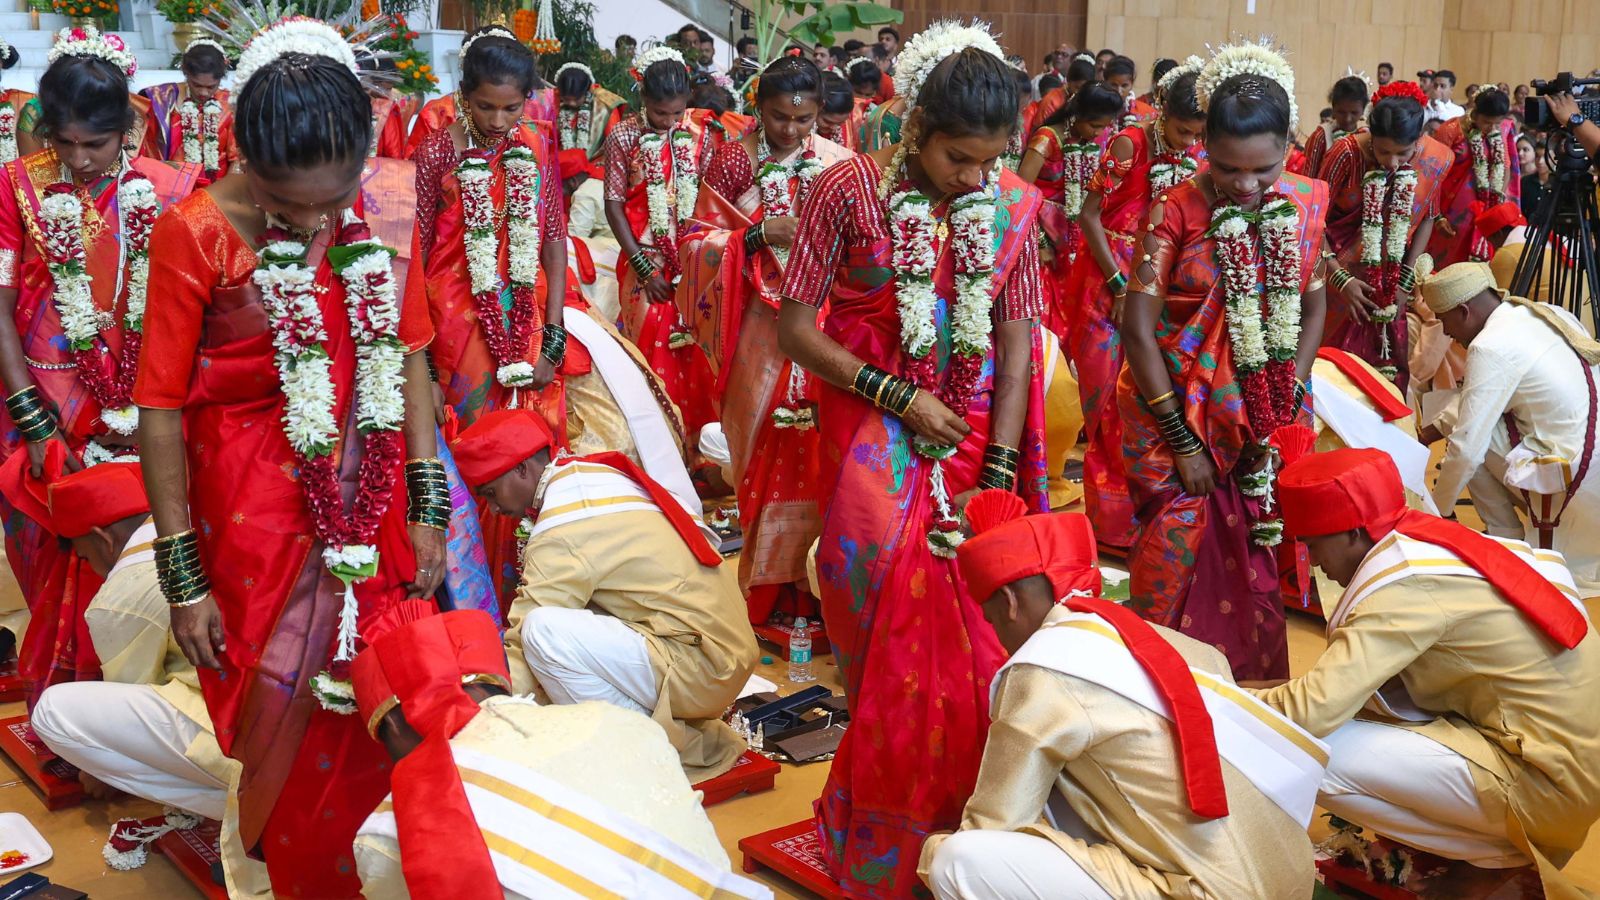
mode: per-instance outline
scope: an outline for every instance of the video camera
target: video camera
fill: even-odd
[[[1565,126],[1566,122],[1554,122],[1550,112],[1547,97],[1558,94],[1573,93],[1576,88],[1600,84],[1600,78],[1575,79],[1571,72],[1562,72],[1553,80],[1533,80],[1530,84],[1536,94],[1525,99],[1524,122],[1527,127],[1545,131]],[[1600,121],[1600,96],[1574,95],[1581,114],[1590,121]]]

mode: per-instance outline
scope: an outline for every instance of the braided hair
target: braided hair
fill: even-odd
[[[1252,73],[1246,73],[1233,76],[1223,81],[1210,98],[1206,116],[1207,135],[1223,135],[1236,138],[1248,138],[1263,134],[1273,134],[1282,143],[1287,143],[1291,125],[1290,103],[1287,93],[1277,81]]]
[[[1001,59],[983,49],[969,47],[944,58],[929,74],[917,95],[915,107],[921,110],[925,134],[938,133],[953,137],[1014,131],[1019,109],[1019,100],[1012,68]]]
[[[305,169],[329,163],[361,163],[366,157],[372,137],[371,104],[367,93],[356,77],[343,63],[329,57],[290,51],[257,69],[236,96],[234,131],[241,155],[252,168],[279,171]]]
[[[462,73],[460,86],[463,93],[468,94],[483,84],[514,85],[526,96],[543,86],[533,53],[519,41],[493,33],[475,39],[461,61]],[[570,71],[566,75],[580,74]]]

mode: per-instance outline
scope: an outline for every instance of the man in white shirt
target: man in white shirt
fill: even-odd
[[[1558,307],[1514,297],[1496,287],[1492,270],[1487,264],[1467,262],[1449,266],[1420,286],[1426,303],[1440,319],[1447,334],[1468,348],[1465,377],[1454,413],[1442,425],[1428,426],[1420,437],[1426,444],[1447,436],[1448,444],[1433,495],[1439,509],[1448,512],[1480,467],[1488,468],[1507,488],[1523,497],[1540,545],[1564,553],[1583,597],[1600,595],[1600,472],[1589,472],[1596,464],[1597,387],[1600,383],[1600,346],[1571,314]]]
[[[1456,81],[1454,73],[1449,70],[1438,70],[1433,75],[1429,89],[1430,99],[1426,113],[1426,120],[1445,122],[1459,118],[1465,114],[1465,108],[1453,102],[1452,96]]]

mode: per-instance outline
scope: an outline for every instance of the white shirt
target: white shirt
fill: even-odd
[[[1465,376],[1458,401],[1459,415],[1451,434],[1432,496],[1441,510],[1452,509],[1467,482],[1483,462],[1503,413],[1512,415],[1524,444],[1536,444],[1542,452],[1576,461],[1582,456],[1590,405],[1582,362],[1562,336],[1527,309],[1502,301],[1468,349]],[[1547,307],[1574,324],[1578,321],[1560,307]]]
[[[601,238],[616,241],[605,214],[604,180],[590,177],[573,194],[568,214],[568,230],[570,235],[586,240]]]
[[[1450,121],[1459,118],[1465,114],[1465,108],[1451,101],[1444,101],[1434,100],[1429,102],[1426,111],[1426,120]]]

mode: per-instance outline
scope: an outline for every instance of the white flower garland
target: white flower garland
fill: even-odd
[[[71,27],[61,29],[47,55],[47,67],[63,56],[91,57],[100,58],[110,63],[131,79],[137,72],[137,60],[127,49],[121,38],[114,34],[103,34],[95,25],[83,28]]]
[[[233,77],[240,90],[234,96],[243,93],[243,88],[260,68],[287,53],[296,52],[314,56],[326,56],[342,64],[354,74],[360,74],[354,50],[339,32],[324,22],[300,16],[280,20],[259,33],[246,44],[234,69]]]
[[[794,215],[794,210],[809,190],[811,184],[824,168],[812,149],[811,138],[807,138],[796,153],[786,163],[773,160],[772,152],[763,135],[759,140],[757,154],[759,162],[757,182],[764,217],[785,217]],[[779,247],[769,247],[774,256],[784,265],[788,263],[789,249]],[[791,180],[799,182],[792,193],[790,187]]]
[[[505,213],[509,242],[509,279],[514,289],[513,303],[529,302],[539,273],[542,238],[538,211],[539,167],[531,150],[518,144],[507,149],[501,158],[505,174]],[[489,161],[477,156],[465,156],[454,170],[461,188],[464,228],[463,241],[472,295],[497,294],[503,285],[499,267],[499,217],[491,192],[493,170]],[[535,368],[522,357],[526,355],[526,339],[519,341],[506,334],[490,335],[489,344],[497,363],[496,380],[505,387],[519,387],[531,383]],[[492,310],[479,309],[480,326],[488,331],[495,328],[485,316],[499,314],[497,295]]]
[[[930,355],[937,339],[937,298],[933,277],[938,258],[931,200],[915,189],[896,192],[888,198],[893,267],[903,349],[908,357],[907,371],[932,373]],[[985,185],[951,201],[949,217],[956,276],[956,295],[950,311],[953,368],[961,360],[980,359],[991,348],[993,280],[996,255],[996,199]],[[934,505],[935,525],[926,535],[929,551],[940,558],[953,558],[963,540],[944,477],[943,462],[955,454],[956,447],[936,445],[919,438],[913,441],[913,450],[931,461],[930,495]],[[889,167],[879,190],[880,196],[887,196],[904,164],[903,147]],[[941,398],[971,390],[972,385],[956,385],[953,373]],[[920,389],[933,389],[930,377],[912,377]],[[951,403],[951,409],[961,416],[966,411]]]
[[[40,231],[52,283],[52,300],[70,349],[75,352],[92,350],[104,326],[104,318],[95,303],[83,240],[85,208],[75,192],[51,193],[40,203]],[[119,171],[117,193],[119,224],[119,283],[125,277],[126,302],[123,325],[132,333],[141,335],[149,277],[149,229],[159,209],[159,201],[151,181],[143,177],[123,178]],[[138,408],[130,404],[122,407],[103,407],[99,418],[110,430],[123,435],[134,435],[139,422]],[[125,340],[125,365],[136,367],[137,337]],[[113,309],[123,293],[119,289],[112,296]]]
[[[15,108],[8,102],[0,101],[0,166],[18,159],[17,132],[17,116]]]
[[[1474,178],[1474,184],[1478,191],[1492,193],[1498,202],[1504,202],[1506,195],[1507,169],[1507,152],[1503,132],[1498,130],[1490,137],[1475,129],[1469,135],[1467,140]]]
[[[1063,205],[1067,218],[1075,220],[1081,212],[1087,192],[1087,187],[1100,163],[1100,147],[1092,141],[1080,144],[1061,144],[1064,163],[1063,180]],[[1063,137],[1071,132],[1065,129],[1061,132]]]
[[[1418,177],[1415,169],[1404,167],[1393,172],[1380,168],[1370,171],[1363,177],[1362,188],[1363,211],[1360,232],[1362,242],[1360,260],[1369,270],[1369,280],[1373,277],[1370,270],[1403,261],[1408,245],[1415,193]],[[1391,302],[1370,313],[1374,322],[1384,324],[1395,321],[1399,313],[1397,303]],[[1388,346],[1387,329],[1381,329],[1384,348]]]
[[[672,138],[672,148],[675,172],[676,195],[676,208],[679,223],[691,217],[696,209],[700,183],[696,154],[699,144],[694,135],[687,131],[674,131]]]
[[[185,161],[200,162],[205,172],[214,173],[220,169],[219,138],[222,113],[221,104],[213,98],[206,101],[202,109],[191,99],[185,99],[179,111]]]
[[[1202,111],[1207,110],[1213,92],[1231,77],[1243,74],[1252,74],[1277,83],[1284,89],[1288,99],[1290,115],[1290,131],[1294,133],[1298,119],[1298,109],[1295,94],[1295,79],[1293,70],[1283,56],[1271,47],[1265,38],[1258,42],[1244,42],[1219,48],[1201,70],[1196,82],[1196,96]]]
[[[693,214],[699,191],[699,175],[694,157],[697,142],[691,132],[675,128],[670,137],[673,162],[673,178],[670,186],[662,160],[662,147],[669,139],[666,134],[651,132],[640,136],[641,161],[646,181],[649,229],[658,239],[657,246],[670,241],[680,223]]]
[[[686,65],[684,58],[677,50],[667,45],[662,44],[636,55],[633,60],[633,69],[641,75],[653,64],[663,61],[674,61],[681,65]]]
[[[592,127],[592,100],[588,100],[582,108],[574,110],[564,108],[560,110],[558,127],[560,138],[560,149],[565,150],[574,149],[589,150]]]
[[[1172,162],[1162,161],[1152,164],[1149,174],[1152,200],[1195,176],[1199,169],[1198,161],[1192,157],[1185,155]]]

